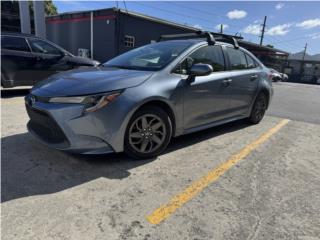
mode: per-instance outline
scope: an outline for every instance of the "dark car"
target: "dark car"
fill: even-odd
[[[53,43],[43,39],[31,35],[16,33],[2,33],[1,38],[1,87],[8,88],[18,86],[26,86],[33,85],[37,82],[46,78],[55,73],[85,66],[97,66],[99,62],[89,59],[75,56]]]
[[[259,123],[262,119],[273,94],[270,71],[251,53],[235,44],[231,45],[227,43],[215,41],[210,33],[205,33],[191,36],[198,39],[188,39],[165,41],[155,43],[134,49],[107,62],[97,67],[70,71],[55,75],[36,85],[25,99],[27,111],[30,118],[28,125],[29,131],[40,140],[53,148],[78,153],[93,154],[124,151],[135,158],[148,158],[157,156],[165,150],[171,138],[240,119],[246,118],[252,123]],[[200,37],[207,36],[210,40],[205,41]]]

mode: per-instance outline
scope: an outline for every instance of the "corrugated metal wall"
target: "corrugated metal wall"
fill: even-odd
[[[90,33],[91,29],[91,22],[90,13],[79,13],[77,14],[69,14],[47,18],[46,24],[47,28],[47,38],[64,48],[73,54],[78,56],[78,49],[91,49],[91,37]],[[101,62],[103,62],[115,55],[115,22],[116,15],[109,11],[101,11],[99,12],[94,12],[93,21],[93,43],[94,49],[93,54],[93,58]]]
[[[135,47],[142,46],[148,44],[153,40],[158,40],[161,35],[168,34],[174,34],[185,33],[190,32],[190,30],[168,25],[155,22],[136,17],[129,15],[121,14],[119,19],[120,23],[120,33],[119,42],[120,44],[119,49],[119,53],[123,53],[133,48],[124,47],[124,39],[125,35],[135,36]]]
[[[67,21],[53,21],[48,24],[47,22],[47,38],[52,41],[56,43],[67,50],[73,54],[78,55],[78,48],[85,48],[90,49],[90,21],[81,21],[77,22]]]
[[[93,43],[94,49],[93,54],[93,58],[101,62],[104,62],[117,55],[132,49],[132,47],[125,47],[124,42],[125,35],[135,36],[135,47],[142,46],[151,42],[151,40],[157,40],[161,34],[173,34],[189,32],[191,30],[152,21],[139,17],[128,15],[124,13],[118,13],[110,9],[104,9],[106,10],[94,11],[93,34]],[[90,15],[89,11],[84,13],[80,13],[66,14],[47,18],[46,22],[47,30],[47,38],[52,41],[61,46],[73,54],[78,56],[78,48],[90,49]]]

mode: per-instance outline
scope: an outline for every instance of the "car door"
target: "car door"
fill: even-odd
[[[213,46],[204,46],[189,55],[185,61],[192,62],[191,64],[186,63],[182,64],[186,69],[190,65],[198,63],[209,64],[213,67],[213,72],[207,76],[197,76],[191,81],[186,81],[184,92],[184,103],[183,107],[184,117],[184,128],[187,129],[211,123],[228,117],[229,112],[228,109],[229,100],[227,95],[228,89],[227,81],[224,70],[225,70],[225,62],[221,46],[217,45]]]
[[[232,48],[234,47],[225,46],[225,51],[228,58],[228,73],[230,80],[229,93],[230,105],[230,109],[234,116],[246,114],[253,100],[258,84],[258,80],[261,74],[261,70],[259,66],[252,57],[240,49]]]
[[[34,79],[34,83],[35,83],[48,77],[53,74],[71,69],[73,66],[68,63],[66,54],[61,50],[55,46],[43,40],[36,38],[28,38],[27,40],[29,44],[33,54],[36,58],[35,70],[37,71],[37,78]]]
[[[34,65],[36,60],[32,54],[28,45],[24,37],[14,36],[10,36],[3,35],[1,38],[1,69],[3,85],[6,86],[10,86],[33,85],[33,78],[32,74]]]

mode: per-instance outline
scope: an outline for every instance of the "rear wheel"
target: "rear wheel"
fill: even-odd
[[[267,108],[267,99],[266,94],[262,93],[260,93],[257,97],[255,101],[250,115],[248,119],[248,121],[254,124],[256,124],[260,122],[263,118],[266,110]]]
[[[165,111],[160,108],[156,107],[147,107],[137,111],[135,114],[134,114],[127,127],[125,138],[124,147],[125,152],[130,156],[136,159],[144,159],[154,157],[162,153],[166,148],[171,138],[172,134],[172,127],[170,119],[168,115]]]
[[[4,74],[2,70],[1,71],[1,87],[5,87],[5,85],[6,79]]]

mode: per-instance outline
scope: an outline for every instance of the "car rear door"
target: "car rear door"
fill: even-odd
[[[228,75],[230,80],[229,93],[229,99],[230,109],[234,116],[245,114],[248,110],[254,98],[258,84],[258,80],[261,73],[261,69],[254,59],[246,53],[240,49],[232,48],[234,47],[225,46],[224,49],[225,50],[228,62]]]
[[[2,84],[10,86],[33,85],[33,69],[35,62],[35,58],[32,54],[28,45],[24,37],[16,36],[12,36],[3,35],[1,38],[1,71],[3,76],[3,80],[7,82]]]
[[[221,46],[216,45],[214,46],[208,46],[202,47],[189,55],[189,56],[185,61],[193,62],[190,65],[198,63],[209,64],[213,67],[213,72],[207,76],[197,76],[190,82],[186,82],[184,90],[184,128],[187,129],[211,123],[229,117],[229,112],[228,108],[229,104],[228,88],[227,79],[224,71],[225,69],[225,62]],[[188,68],[186,62],[184,65]]]
[[[53,74],[63,71],[71,69],[73,67],[66,59],[67,57],[63,51],[51,44],[43,40],[36,38],[27,38],[28,42],[32,51],[32,54],[35,56],[36,60],[35,68],[37,72],[37,78],[34,79],[34,83],[35,83],[48,77]]]

